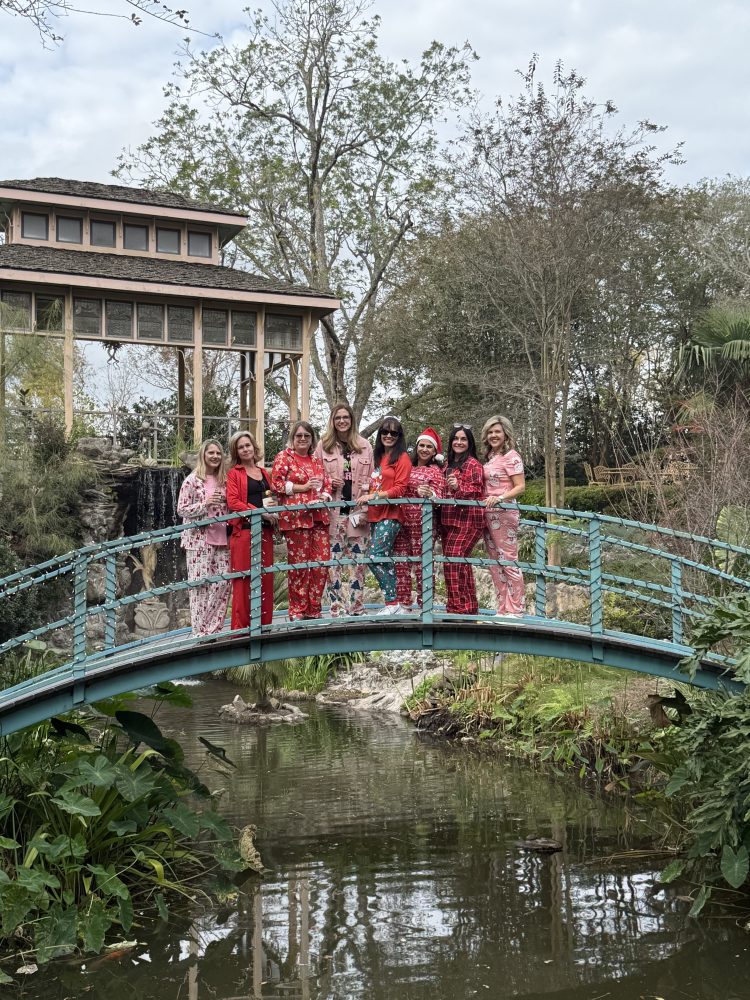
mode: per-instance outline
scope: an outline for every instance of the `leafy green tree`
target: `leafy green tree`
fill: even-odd
[[[407,243],[433,216],[448,187],[435,128],[446,113],[467,100],[469,49],[432,44],[416,67],[387,60],[378,51],[379,18],[366,19],[360,0],[279,0],[270,18],[259,11],[250,16],[250,40],[242,46],[223,45],[209,52],[191,52],[166,94],[172,99],[151,140],[122,156],[116,174],[247,211],[251,223],[238,241],[237,256],[225,261],[265,275],[333,290],[344,302],[339,314],[323,320],[320,340],[313,347],[312,364],[328,403],[348,398],[359,417],[390,371],[374,347],[383,301]]]

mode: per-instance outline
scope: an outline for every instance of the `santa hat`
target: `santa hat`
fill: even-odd
[[[416,439],[416,444],[425,441],[433,446],[436,451],[435,460],[439,463],[443,461],[442,448],[442,443],[441,438],[437,431],[430,427],[421,432]]]

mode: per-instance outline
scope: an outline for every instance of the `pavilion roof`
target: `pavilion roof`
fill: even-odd
[[[333,308],[339,303],[331,292],[269,278],[243,270],[212,264],[177,261],[152,257],[71,250],[23,244],[7,244],[0,246],[0,279],[5,271],[17,271],[61,274],[117,281],[179,286],[185,289],[196,288],[255,293],[268,293],[329,299]]]
[[[245,218],[243,213],[216,203],[204,202],[166,191],[54,177],[0,180],[0,189],[4,188],[75,197],[100,199],[135,204],[207,212],[219,212]]]

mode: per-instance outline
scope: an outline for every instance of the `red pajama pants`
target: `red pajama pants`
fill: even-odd
[[[322,598],[329,572],[327,566],[308,569],[288,570],[289,620],[320,617]],[[289,564],[330,560],[330,538],[328,525],[317,524],[310,528],[301,528],[285,531]]]
[[[402,607],[409,608],[412,603],[412,569],[414,569],[416,580],[416,598],[418,605],[422,606],[422,564],[396,563],[397,591],[397,600]],[[422,529],[421,518],[415,522],[403,521],[394,545],[394,555],[413,556],[421,557],[422,549]]]
[[[471,565],[444,563],[443,566],[447,597],[446,608],[447,613],[474,615],[478,613],[478,604],[473,569]],[[473,550],[482,535],[482,528],[470,524],[448,525],[441,523],[441,536],[444,557],[470,557]]]
[[[249,627],[250,603],[250,581],[249,576],[232,580],[232,596],[231,629],[244,629]],[[251,569],[250,549],[250,530],[234,530],[230,538],[230,568],[232,572]],[[262,574],[261,591],[261,621],[263,625],[271,624],[273,616],[274,596],[273,573]],[[272,529],[264,525],[262,529],[262,566],[273,566],[274,558]]]

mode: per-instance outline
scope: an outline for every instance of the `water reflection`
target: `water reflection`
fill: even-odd
[[[160,724],[194,742],[192,761],[209,785],[226,788],[222,807],[236,824],[257,823],[259,850],[272,873],[220,910],[194,913],[184,926],[170,925],[138,939],[147,942],[120,959],[57,967],[23,994],[38,1000],[82,995],[106,998],[229,1000],[285,997],[309,1000],[437,1000],[479,996],[584,1000],[661,995],[666,1000],[732,998],[732,990],[748,976],[746,940],[735,928],[687,922],[669,898],[652,890],[661,859],[616,861],[611,856],[651,843],[643,819],[620,804],[595,801],[573,781],[556,780],[501,760],[479,760],[462,749],[419,743],[409,726],[317,712],[305,726],[254,731],[222,724],[215,712],[231,690],[214,681],[197,690],[191,715],[160,716]],[[198,733],[219,744],[241,765],[231,775],[210,771],[196,740]],[[564,849],[551,857],[525,852],[515,842],[531,834],[555,837]]]

